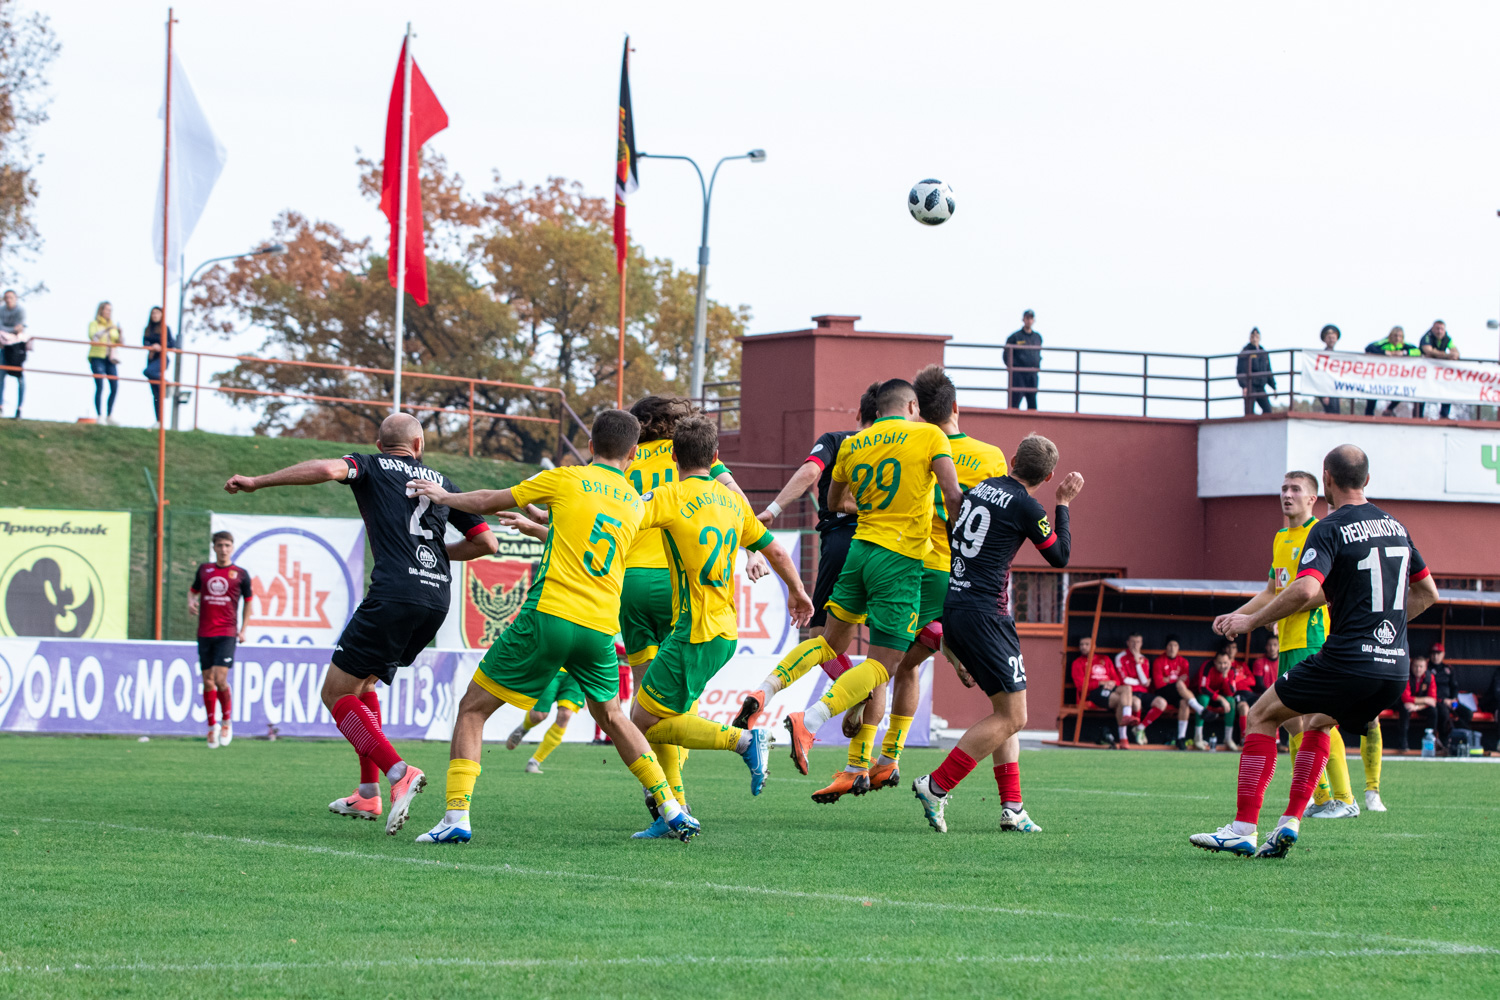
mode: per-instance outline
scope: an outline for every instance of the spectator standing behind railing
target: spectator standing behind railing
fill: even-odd
[[[1261,334],[1257,327],[1251,329],[1248,343],[1242,348],[1237,360],[1236,375],[1244,397],[1244,412],[1246,416],[1253,415],[1257,405],[1267,414],[1272,413],[1272,405],[1265,390],[1267,386],[1274,389],[1276,385],[1268,353],[1261,347]]]
[[[1423,356],[1437,359],[1458,360],[1460,355],[1447,332],[1445,322],[1440,319],[1434,321],[1431,327],[1420,339],[1419,350]],[[1439,415],[1443,420],[1449,418],[1452,407],[1450,403],[1441,403]],[[1425,405],[1422,401],[1414,404],[1414,417],[1421,419],[1425,414]]]
[[[118,388],[119,345],[123,343],[123,332],[112,316],[112,304],[105,300],[98,305],[95,317],[88,326],[88,338],[91,345],[88,352],[88,361],[95,383],[94,405],[97,417],[107,424],[114,424],[112,414]],[[106,382],[108,386],[107,404],[101,405]]]
[[[1336,325],[1326,324],[1320,332],[1320,338],[1324,344],[1324,350],[1335,351],[1341,336],[1341,331]],[[1320,397],[1319,401],[1325,414],[1341,414],[1341,399],[1334,397]]]
[[[1027,402],[1032,410],[1037,410],[1037,392],[1043,337],[1033,329],[1034,312],[1028,308],[1023,314],[1023,326],[1007,338],[1005,352],[1010,390],[1009,397],[1009,408],[1022,408]]]
[[[163,414],[161,387],[158,380],[162,378],[162,367],[164,360],[163,341],[168,349],[177,347],[178,343],[164,322],[164,314],[161,307],[152,307],[143,335],[143,345],[148,348],[148,361],[142,373],[150,382],[157,425],[164,419]]]
[[[1371,343],[1365,349],[1365,353],[1392,356],[1421,356],[1420,348],[1405,343],[1404,329],[1399,325],[1393,327],[1387,337],[1382,340]],[[1378,400],[1371,399],[1366,401],[1365,416],[1373,416]],[[1399,402],[1393,400],[1387,404],[1382,415],[1391,416]]]
[[[19,304],[17,294],[14,290],[6,290],[0,305],[0,364],[16,370],[0,369],[0,408],[3,408],[6,376],[13,376],[17,382],[17,397],[15,418],[20,419],[25,387],[23,369],[30,339],[25,329],[26,312]]]

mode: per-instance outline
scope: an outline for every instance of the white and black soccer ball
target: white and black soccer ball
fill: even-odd
[[[908,207],[912,217],[922,224],[932,226],[939,225],[951,218],[956,208],[954,193],[949,185],[937,179],[925,179],[913,186],[909,194]]]

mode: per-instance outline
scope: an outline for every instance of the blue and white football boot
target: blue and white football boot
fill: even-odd
[[[1283,816],[1266,840],[1253,855],[1258,858],[1283,858],[1296,843],[1299,837],[1300,821],[1296,818]]]
[[[1215,832],[1190,835],[1189,841],[1193,846],[1212,852],[1227,852],[1248,858],[1256,853],[1256,831],[1252,828],[1248,834],[1237,833],[1234,828],[1234,823],[1225,825]]]
[[[685,810],[680,810],[677,816],[667,822],[669,833],[668,835],[686,843],[701,832],[701,826],[698,820]]]
[[[912,788],[915,796],[922,805],[926,819],[936,832],[946,834],[947,828],[944,813],[947,795],[937,795],[931,784],[931,775],[923,775],[913,781]]]
[[[466,815],[462,822],[449,822],[446,817],[431,830],[416,837],[415,843],[468,844],[473,834]]]
[[[750,771],[752,796],[758,796],[763,789],[767,778],[769,755],[769,739],[767,731],[762,727],[747,731],[749,741],[745,750],[741,755]]]

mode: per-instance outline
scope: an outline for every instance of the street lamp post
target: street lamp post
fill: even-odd
[[[766,162],[766,152],[762,149],[754,149],[745,154],[724,157],[719,160],[706,184],[701,170],[691,156],[637,153],[637,159],[652,158],[682,160],[691,164],[698,176],[703,201],[698,267],[694,335],[689,397],[701,401],[704,394],[704,374],[706,343],[706,278],[709,261],[708,235],[711,199],[718,170],[726,161],[747,159],[754,163]]]
[[[179,326],[179,348],[185,347],[185,325],[184,312],[186,292],[201,271],[209,265],[223,261],[261,255],[286,253],[285,244],[273,243],[249,252],[227,255],[209,259],[199,264],[180,288],[178,320]],[[171,429],[176,432],[179,427],[179,411],[181,402],[182,355],[179,350],[175,357],[173,380],[174,384]]]

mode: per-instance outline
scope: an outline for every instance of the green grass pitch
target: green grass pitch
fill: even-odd
[[[1390,813],[1340,821],[1306,821],[1303,840],[1286,861],[1252,861],[1190,849],[1187,834],[1215,828],[1231,816],[1236,756],[1050,750],[1022,754],[1023,788],[1043,835],[998,834],[999,804],[985,764],[955,794],[947,837],[929,831],[906,785],[941,759],[939,751],[908,751],[902,787],[824,807],[807,799],[819,783],[798,775],[779,752],[765,794],[752,800],[743,766],[731,753],[695,752],[686,772],[690,800],[706,831],[692,844],[628,840],[646,821],[638,787],[610,748],[563,746],[539,776],[522,774],[525,752],[488,747],[474,805],[475,841],[467,847],[417,847],[411,839],[441,816],[446,747],[430,743],[399,747],[434,779],[401,835],[325,812],[325,803],[353,787],[354,756],[343,742],[256,742],[245,738],[210,754],[201,741],[0,737],[6,792],[0,822],[0,996],[173,997],[865,997],[1335,997],[1492,996],[1500,975],[1500,767],[1478,763],[1386,762],[1383,786]],[[1282,756],[1261,829],[1283,804],[1291,768]],[[834,751],[813,753],[818,778],[843,763]]]

